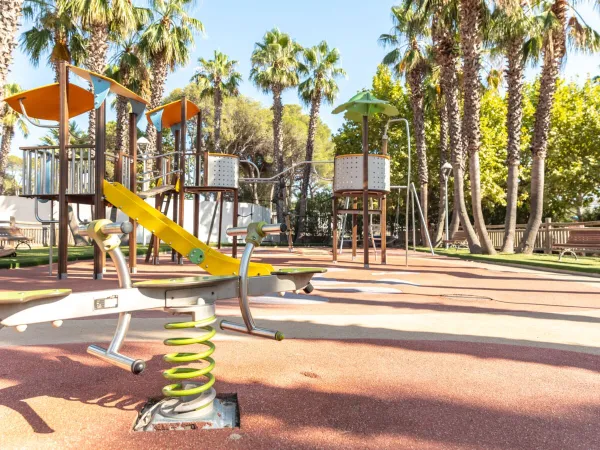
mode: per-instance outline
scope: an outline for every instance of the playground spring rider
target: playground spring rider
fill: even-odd
[[[142,373],[146,366],[144,360],[129,357],[120,353],[134,311],[160,309],[176,315],[189,315],[191,320],[168,323],[165,328],[174,330],[197,329],[201,332],[199,336],[170,338],[163,341],[169,348],[198,344],[204,347],[200,352],[171,352],[164,356],[165,361],[176,365],[202,363],[201,367],[175,367],[164,371],[162,375],[172,383],[162,388],[165,399],[144,411],[136,425],[136,430],[152,430],[157,423],[203,422],[205,427],[235,426],[235,416],[225,402],[220,402],[213,387],[215,380],[211,373],[215,363],[211,357],[216,347],[210,340],[216,332],[212,326],[216,321],[215,304],[218,300],[238,297],[244,324],[221,321],[220,328],[278,340],[284,337],[281,332],[257,327],[254,322],[248,300],[249,295],[263,295],[274,292],[303,290],[308,293],[312,292],[311,278],[316,273],[323,273],[326,269],[288,269],[273,271],[270,275],[249,277],[248,271],[254,248],[260,245],[265,235],[285,232],[285,225],[260,223],[252,223],[247,227],[231,228],[227,231],[230,236],[246,236],[246,245],[240,264],[239,275],[203,276],[148,281],[132,284],[125,259],[119,247],[120,243],[119,235],[130,232],[132,227],[128,222],[117,224],[103,218],[81,227],[81,233],[94,239],[102,251],[107,252],[113,261],[119,278],[119,289],[90,292],[73,293],[68,289],[5,293],[0,295],[0,325],[16,327],[17,331],[25,331],[28,324],[50,322],[56,327],[61,326],[63,320],[119,313],[116,331],[107,349],[92,344],[87,351],[107,362],[136,374]]]

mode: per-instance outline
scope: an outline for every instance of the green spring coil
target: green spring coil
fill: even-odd
[[[164,344],[168,346],[181,346],[199,344],[203,345],[208,348],[205,352],[199,353],[184,352],[167,354],[162,358],[167,362],[175,364],[189,363],[199,361],[205,361],[209,364],[201,368],[187,367],[176,367],[163,371],[163,376],[169,380],[179,380],[180,382],[165,386],[162,390],[163,394],[168,397],[180,397],[198,395],[208,390],[214,385],[215,381],[214,375],[210,373],[215,368],[215,362],[210,356],[215,352],[215,346],[210,340],[216,333],[215,329],[209,325],[216,321],[216,316],[199,321],[177,322],[164,324],[165,329],[201,329],[208,332],[198,337],[182,338],[172,338],[164,340]],[[180,380],[194,380],[193,384],[197,386],[190,388],[184,388],[184,384]],[[202,377],[207,381],[203,383],[194,379]]]

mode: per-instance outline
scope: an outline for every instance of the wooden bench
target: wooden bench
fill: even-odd
[[[600,229],[584,228],[577,228],[575,229],[570,229],[568,238],[566,243],[560,244],[553,244],[552,249],[560,249],[559,261],[561,261],[564,254],[568,253],[574,256],[576,260],[578,259],[576,251],[585,252],[593,252],[600,253]]]
[[[468,244],[467,237],[466,233],[462,230],[457,230],[453,235],[451,239],[447,239],[442,242],[450,248],[458,249],[463,248],[468,248]]]
[[[15,250],[22,244],[27,245],[31,249],[30,243],[32,239],[23,234],[22,230],[15,226],[11,226],[7,227],[0,227],[0,248],[3,248],[6,243],[11,242],[17,242]]]

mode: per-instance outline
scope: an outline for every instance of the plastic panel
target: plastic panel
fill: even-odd
[[[219,187],[238,188],[239,184],[239,159],[237,156],[229,155],[209,154],[208,159],[208,186],[213,187]]]
[[[334,192],[354,191],[358,191],[362,190],[363,184],[363,155],[342,155],[335,158],[334,175]],[[381,155],[369,155],[369,190],[390,192],[390,159]]]

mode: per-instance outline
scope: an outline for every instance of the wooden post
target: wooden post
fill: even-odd
[[[382,195],[379,199],[380,219],[380,225],[381,247],[381,264],[387,264],[387,215],[386,217],[387,209],[387,200],[386,195]]]
[[[58,194],[59,220],[58,235],[59,243],[58,254],[58,266],[57,275],[58,279],[67,279],[68,239],[68,225],[69,221],[67,195],[68,183],[68,161],[67,146],[69,142],[69,123],[68,100],[68,73],[65,61],[60,61],[59,66],[59,100],[60,104],[59,109],[59,171]]]
[[[233,214],[232,227],[238,227],[239,204],[239,192],[237,188],[233,192]],[[234,236],[232,246],[232,257],[237,259],[237,255],[238,243],[237,236]]]
[[[152,246],[152,251],[153,255],[152,262],[153,265],[158,265],[160,261],[159,249],[160,247],[160,240],[157,235],[153,232],[150,243]],[[155,198],[155,208],[161,213],[161,206],[165,197],[165,194],[158,194]]]
[[[199,186],[202,184],[200,180],[201,176],[200,166],[201,160],[200,156],[202,137],[202,116],[200,111],[197,115],[197,128],[196,143],[195,166],[195,186]],[[200,220],[199,222],[200,212],[200,193],[194,193],[194,218],[193,226],[194,236],[199,239]]]
[[[106,215],[103,192],[103,181],[105,178],[105,162],[106,140],[106,101],[103,101],[101,105],[96,109],[95,126],[96,130],[95,155],[95,181],[96,191],[94,195],[94,220],[104,219]],[[94,279],[102,279],[105,265],[105,254],[94,241]]]
[[[368,239],[369,235],[368,216],[369,216],[368,209],[368,127],[368,117],[363,115],[363,131],[362,129],[363,137],[362,143],[363,149],[363,239],[364,261],[364,268],[369,268],[369,248]]]
[[[545,248],[544,253],[547,254],[552,254],[552,243],[551,226],[552,220],[550,217],[546,217],[548,218],[545,218]]]
[[[138,116],[133,112],[129,114],[129,138],[130,176],[130,184],[129,189],[135,194],[137,191],[137,124]],[[131,274],[137,273],[137,225],[136,218],[130,218],[130,222],[132,225],[132,231],[129,236],[129,266]]]
[[[179,196],[177,191],[174,191],[172,200],[173,204],[172,218],[173,222],[178,223],[179,211]],[[179,161],[177,153],[173,156],[173,160],[172,169],[170,168],[166,171],[169,172],[178,170],[179,166]],[[179,141],[180,131],[174,131],[174,151],[177,152],[179,151]],[[174,188],[176,187],[179,179],[179,173],[174,173],[170,175]],[[177,253],[172,247],[171,254],[171,261],[176,263],[177,259]]]
[[[338,239],[337,220],[338,216],[337,209],[337,198],[334,196],[332,200],[332,250],[333,262],[337,264],[337,243]]]
[[[356,257],[357,251],[358,225],[358,214],[352,214],[352,260],[354,261]],[[353,196],[352,210],[358,210],[358,198]]]
[[[179,135],[180,139],[180,143],[179,147],[180,151],[179,166],[179,178],[180,182],[179,201],[179,207],[178,224],[184,229],[185,180],[185,174],[186,168],[185,163],[186,141],[187,102],[183,96],[181,108],[181,125]],[[183,262],[183,255],[177,252],[177,263],[181,265]]]
[[[219,196],[219,222],[218,227],[217,244],[217,248],[221,250],[221,240],[222,226],[223,216],[224,196],[225,192],[221,192]]]
[[[156,137],[156,151],[158,156],[155,160],[158,174],[161,178],[163,184],[167,183],[166,177],[162,176],[163,172],[162,156],[163,150],[162,131],[157,130]],[[152,241],[153,247],[153,259],[152,263],[155,265],[158,265],[160,260],[159,252],[160,246],[160,240],[157,235],[153,233],[153,237]],[[163,202],[167,195],[160,195],[160,194],[155,197],[155,207],[160,213]],[[165,216],[169,212],[165,211]]]

